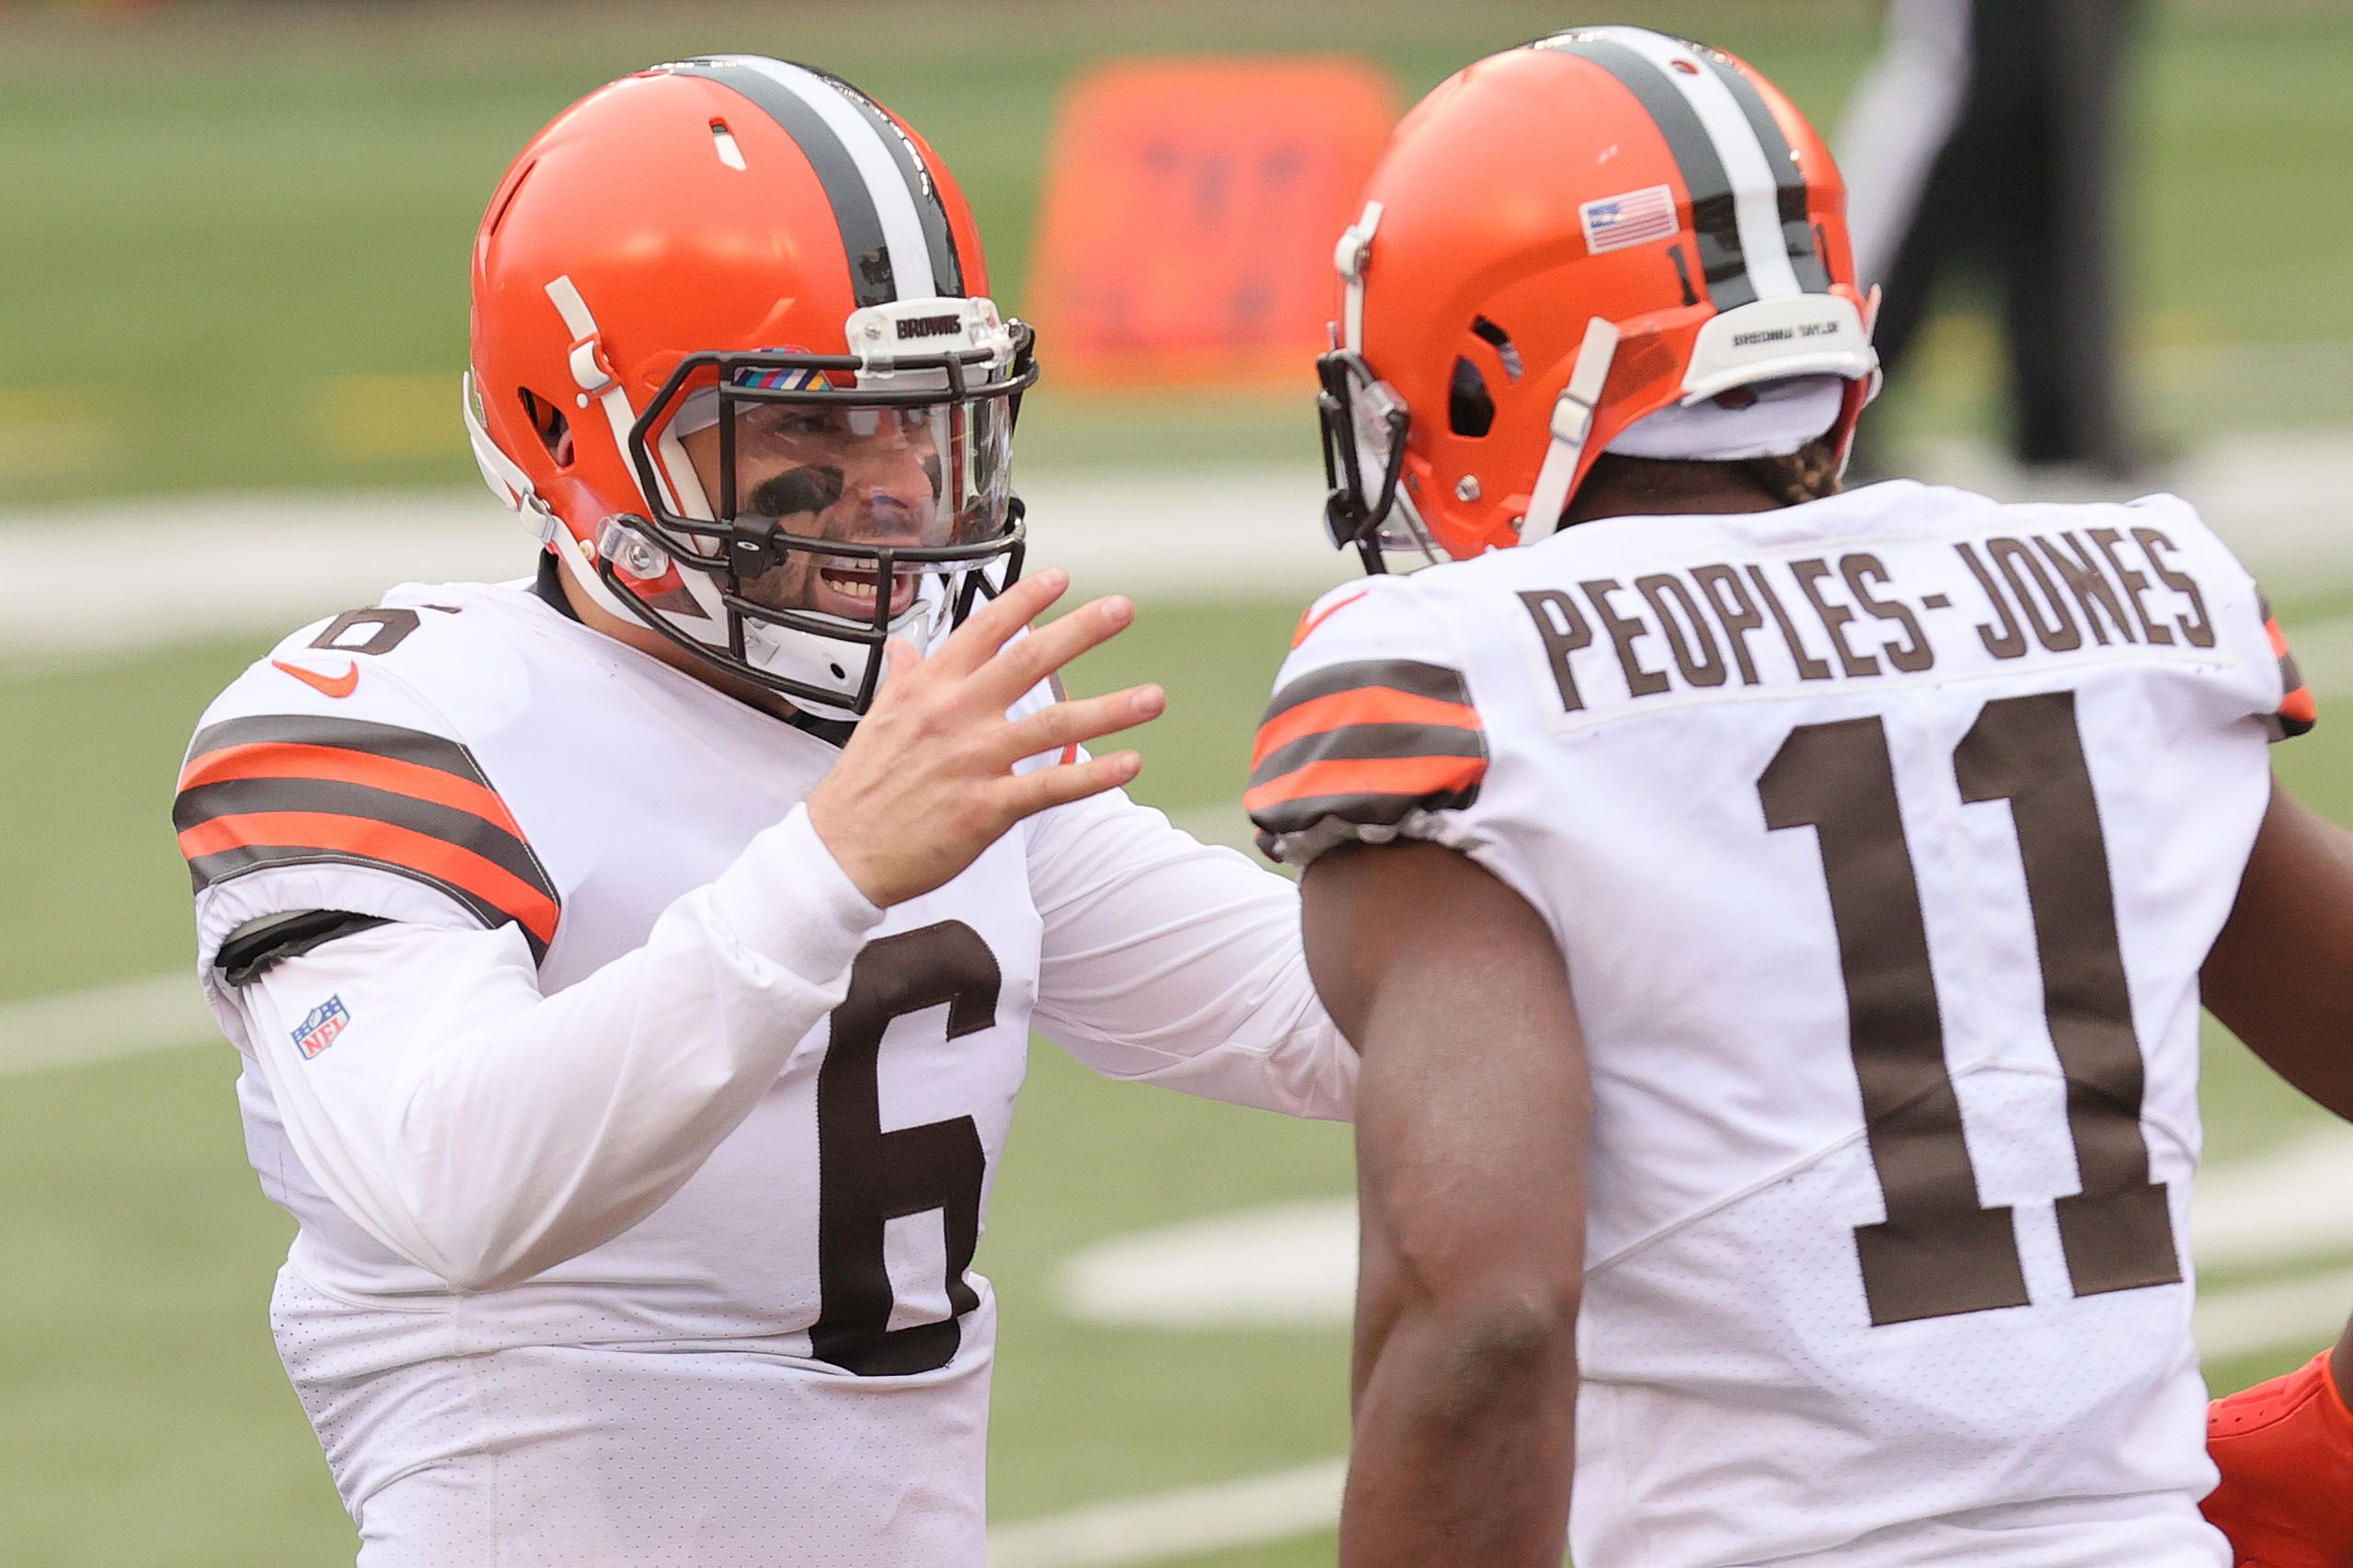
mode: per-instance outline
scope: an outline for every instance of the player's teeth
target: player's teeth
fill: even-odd
[[[869,603],[877,598],[878,587],[873,578],[830,572],[825,574],[827,581],[836,591],[852,600]]]

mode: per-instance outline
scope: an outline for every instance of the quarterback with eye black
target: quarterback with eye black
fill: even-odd
[[[1352,1458],[1340,1534],[1343,1564],[1557,1565],[1566,1531],[1578,1562],[1666,1568],[2225,1568],[2232,1553],[2198,1506],[2213,1485],[2187,1245],[2201,999],[2269,1062],[2340,1116],[2353,1110],[2353,842],[2273,784],[2267,747],[2313,723],[2313,704],[2249,575],[2184,501],[2018,506],[1903,480],[1843,491],[1842,460],[1877,379],[1835,166],[1804,116],[1743,61],[1647,29],[1576,29],[1475,63],[1436,89],[1395,131],[1338,251],[1341,323],[1322,370],[1332,531],[1372,571],[1304,618],[1259,734],[1246,801],[1268,852],[1303,868],[1304,942],[1319,992],[1362,1056],[1357,1116],[1361,1227]]]
[[[979,1562],[994,1299],[971,1265],[1033,1027],[1104,1073],[1302,1116],[1347,1116],[1355,1061],[1312,994],[1291,885],[1230,851],[1204,847],[1121,794],[1139,759],[1085,749],[1161,711],[1157,687],[1062,701],[1054,671],[1131,621],[1116,597],[1028,628],[1066,586],[1060,572],[1021,573],[1027,531],[1008,478],[1015,411],[1036,374],[1028,329],[993,307],[972,217],[944,166],[904,122],[837,77],[765,58],[724,56],[660,65],[591,93],[530,142],[495,191],[476,241],[466,422],[487,478],[539,541],[535,581],[415,586],[297,632],[250,668],[204,714],[182,772],[174,817],[192,875],[203,989],[244,1064],[237,1093],[262,1187],[300,1223],[270,1305],[276,1340],[373,1568],[575,1565],[849,1568]]]

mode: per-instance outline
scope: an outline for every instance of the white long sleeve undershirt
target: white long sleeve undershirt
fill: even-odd
[[[233,994],[244,1030],[298,1157],[329,1199],[383,1244],[463,1291],[507,1287],[614,1237],[675,1194],[750,1112],[845,993],[853,958],[883,915],[855,889],[798,808],[710,885],[682,897],[657,920],[645,944],[554,995],[542,995],[525,941],[515,929],[452,930],[410,923],[379,925],[275,964]],[[1205,846],[1116,793],[1046,813],[1027,823],[1031,893],[1044,923],[1037,1027],[1102,1073],[1296,1115],[1344,1119],[1351,1110],[1356,1059],[1317,1003],[1300,951],[1296,889],[1232,851]],[[332,996],[351,1020],[332,1046],[307,1060],[295,1044],[299,1023]]]
[[[542,995],[526,942],[513,926],[465,932],[396,922],[356,933],[272,967],[236,992],[251,1048],[303,1165],[337,1206],[385,1246],[463,1290],[511,1285],[618,1234],[672,1195],[749,1113],[817,1023],[843,1000],[855,952],[882,912],[862,897],[798,809],[757,838],[718,879],[681,898],[657,919],[646,943],[552,996]],[[351,1020],[331,1047],[306,1061],[294,1043],[295,1024],[333,996]]]

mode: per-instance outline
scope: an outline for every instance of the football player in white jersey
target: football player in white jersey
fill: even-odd
[[[1015,407],[1035,373],[1027,327],[998,317],[969,210],[940,161],[903,122],[836,77],[767,59],[720,56],[659,66],[591,93],[529,143],[495,192],[476,243],[467,422],[487,476],[544,546],[536,582],[415,587],[293,634],[203,715],[174,810],[192,874],[205,994],[245,1061],[238,1090],[254,1167],[300,1228],[272,1299],[273,1332],[373,1568],[580,1565],[841,1568],[979,1562],[993,1299],[970,1265],[1033,1026],[1105,1073],[1303,1116],[1346,1116],[1355,1064],[1306,979],[1291,886],[1232,852],[1203,847],[1119,793],[1138,760],[1082,748],[1160,711],[1156,687],[1061,702],[1052,672],[1129,622],[1117,598],[1023,630],[1063,589],[1059,572],[1018,578],[1025,529],[1006,476]]]
[[[1632,27],[1569,31],[1476,63],[1435,90],[1395,132],[1339,251],[1342,323],[1322,367],[1332,531],[1372,572],[1305,616],[1259,735],[1246,801],[1269,853],[1303,867],[1306,949],[1320,991],[1364,1057],[1358,1116],[1362,1246],[1344,1564],[1557,1564],[1566,1528],[1580,1564],[2220,1568],[2231,1559],[2198,1504],[2211,1486],[2186,1250],[2201,997],[2317,1099],[2353,1115],[2340,1006],[2297,1032],[2290,977],[2353,971],[2353,842],[2274,789],[2266,746],[2311,724],[2313,705],[2250,578],[2186,503],[2025,507],[1901,481],[1841,494],[1838,475],[1877,375],[1836,169],[1800,113],[1748,65],[1719,52]],[[2313,898],[2289,870],[2318,854],[2341,912],[2320,934],[2277,935]]]

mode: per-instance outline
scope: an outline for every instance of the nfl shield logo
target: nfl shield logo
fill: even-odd
[[[314,1059],[326,1049],[349,1024],[350,1014],[338,994],[310,1012],[300,1025],[293,1031],[293,1038],[305,1059]]]

